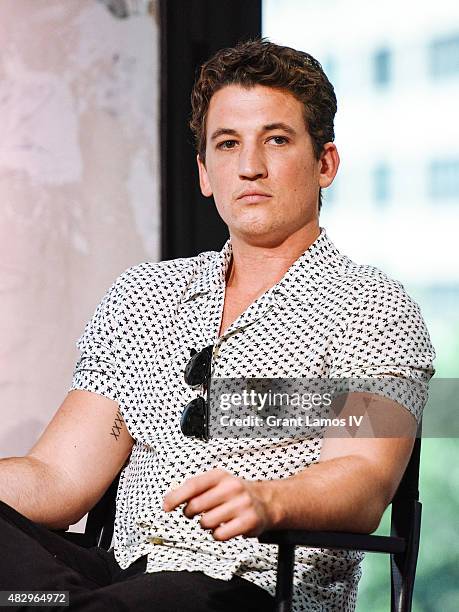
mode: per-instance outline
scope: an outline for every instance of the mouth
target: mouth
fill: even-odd
[[[260,203],[266,201],[272,197],[270,194],[260,191],[255,190],[251,191],[248,190],[242,193],[237,197],[237,201],[240,202],[250,204]]]

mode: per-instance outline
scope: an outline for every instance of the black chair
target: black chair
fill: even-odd
[[[316,548],[339,549],[386,553],[391,555],[391,612],[411,612],[416,567],[419,547],[421,516],[421,506],[418,489],[421,437],[416,437],[409,463],[391,504],[391,536],[370,535],[344,532],[288,530],[266,532],[259,537],[260,542],[278,545],[278,555],[276,593],[276,612],[290,612],[292,599],[295,546],[304,546]],[[116,491],[118,487],[119,476],[113,482],[102,498],[89,513],[84,534],[66,532],[65,536],[75,542],[86,547],[98,545],[108,550],[111,544],[114,524]]]
[[[88,514],[84,533],[79,533],[66,531],[61,533],[67,539],[80,545],[86,548],[94,546],[98,546],[106,550],[110,548],[113,536],[116,508],[115,504],[120,475],[118,475],[96,505],[91,510]]]
[[[294,555],[296,546],[307,546],[313,548],[341,549],[385,553],[390,554],[391,582],[391,612],[411,612],[416,568],[419,546],[422,505],[419,501],[419,492],[418,488],[421,438],[416,437],[411,456],[403,477],[391,503],[391,536],[384,536],[342,532],[287,530],[266,532],[259,537],[260,542],[278,545],[278,557],[276,591],[276,612],[290,612],[291,608],[293,581]]]

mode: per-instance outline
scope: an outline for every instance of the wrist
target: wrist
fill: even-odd
[[[282,498],[280,490],[283,481],[277,480],[264,480],[255,482],[256,492],[263,509],[266,520],[266,525],[265,530],[273,530],[278,529],[281,527],[283,520],[283,506],[281,502]]]

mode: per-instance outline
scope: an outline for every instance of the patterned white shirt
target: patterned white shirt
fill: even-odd
[[[166,514],[161,508],[164,494],[190,477],[218,466],[245,479],[268,480],[288,477],[319,461],[322,439],[212,439],[205,441],[183,436],[179,424],[183,407],[199,393],[185,384],[183,374],[191,352],[215,343],[218,347],[212,360],[213,376],[246,378],[349,377],[383,377],[389,374],[426,383],[432,374],[433,349],[418,306],[407,295],[402,286],[374,267],[356,264],[336,249],[323,229],[314,243],[295,261],[280,281],[249,306],[219,338],[219,332],[225,293],[225,277],[231,258],[231,241],[226,242],[221,252],[204,252],[195,257],[137,265],[124,272],[108,290],[77,344],[81,352],[70,388],[95,392],[116,401],[135,443],[129,461],[121,476],[117,499],[114,545],[115,557],[123,569],[143,555],[148,554],[147,572],[190,570],[228,581],[234,573],[274,593],[277,546],[259,543],[257,539],[238,537],[219,543],[199,525],[199,517],[187,519],[180,508]],[[296,548],[294,611],[354,611],[362,552]],[[423,408],[422,397],[405,406],[419,419]]]

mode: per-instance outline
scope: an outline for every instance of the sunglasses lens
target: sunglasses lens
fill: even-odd
[[[201,351],[192,355],[192,356],[185,368],[184,376],[185,382],[193,388],[201,386],[205,381],[208,376],[209,372],[213,346],[210,346],[205,348]]]
[[[203,397],[197,397],[187,404],[182,413],[180,423],[180,427],[182,432],[185,436],[203,438],[205,431],[205,423],[206,405]]]

